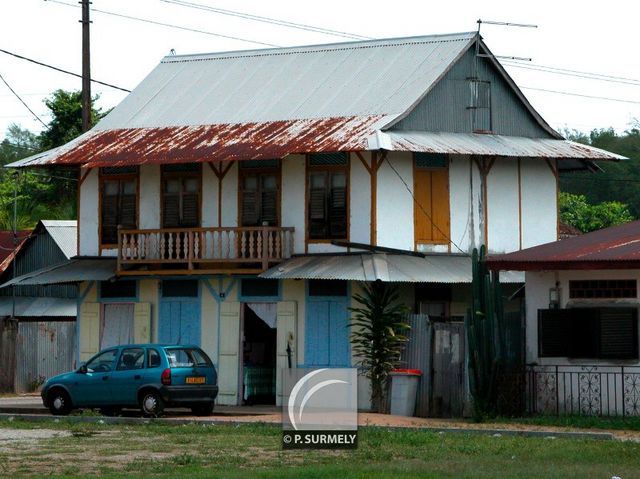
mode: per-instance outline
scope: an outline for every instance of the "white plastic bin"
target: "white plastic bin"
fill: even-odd
[[[414,416],[419,382],[422,375],[421,370],[411,369],[397,369],[390,372],[391,380],[391,395],[390,414],[404,416]]]

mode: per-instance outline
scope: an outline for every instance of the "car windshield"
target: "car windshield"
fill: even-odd
[[[113,370],[113,364],[117,354],[117,349],[102,352],[90,360],[86,365],[88,372],[107,372]]]

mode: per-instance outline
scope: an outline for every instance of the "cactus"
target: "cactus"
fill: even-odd
[[[482,246],[479,252],[475,248],[472,255],[472,305],[465,318],[468,347],[468,367],[470,388],[473,400],[474,412],[474,417],[479,420],[484,416],[496,414],[497,383],[505,364],[504,329],[504,319],[501,292],[498,273],[488,271],[485,261],[486,249]]]

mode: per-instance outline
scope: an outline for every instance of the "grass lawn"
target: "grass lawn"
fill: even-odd
[[[517,437],[468,434],[439,434],[412,430],[390,431],[383,428],[364,428],[360,430],[359,449],[355,451],[281,451],[281,431],[278,427],[262,425],[222,426],[189,425],[185,426],[68,424],[64,422],[28,423],[17,420],[12,422],[0,421],[0,477],[119,477],[198,478],[219,477],[242,478],[367,478],[371,477],[482,478],[510,477],[517,478],[610,478],[617,475],[623,479],[640,477],[640,444],[632,442]],[[67,436],[17,442],[2,441],[2,429],[16,429],[54,429]]]
[[[577,416],[531,416],[533,417],[509,418],[500,417],[493,419],[488,419],[487,422],[528,424],[533,425],[591,429],[608,430],[623,430],[640,431],[640,416],[620,417]]]

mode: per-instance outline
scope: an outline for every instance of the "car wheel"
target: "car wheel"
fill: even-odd
[[[164,402],[158,393],[150,390],[143,393],[141,401],[141,408],[143,412],[146,416],[154,417],[158,417],[162,415],[164,408]]]
[[[199,416],[209,416],[213,413],[214,405],[212,402],[211,403],[207,403],[195,405],[191,407],[191,409],[194,415]]]
[[[116,407],[105,407],[100,409],[100,413],[104,416],[111,417],[119,416],[122,412],[122,408]]]
[[[67,392],[61,389],[57,389],[50,393],[49,394],[48,400],[50,412],[54,415],[67,415],[71,412],[72,408],[71,400]]]

